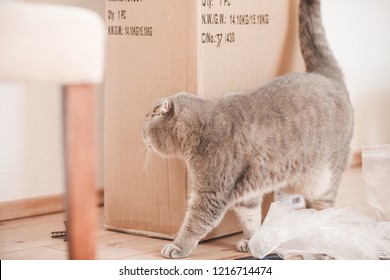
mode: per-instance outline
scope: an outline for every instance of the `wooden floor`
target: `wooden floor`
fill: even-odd
[[[9,259],[41,259],[45,260],[54,259],[67,259],[67,243],[62,240],[51,238],[51,231],[60,231],[65,229],[63,223],[65,216],[63,213],[28,218],[4,222],[0,223],[0,259],[4,260]],[[103,221],[103,210],[101,207],[98,211],[100,223],[98,234],[98,240],[97,255],[98,259],[161,259],[160,250],[168,241],[162,240],[136,236],[104,230],[102,226]],[[342,183],[336,203],[337,207],[349,206],[359,210],[369,216],[373,216],[373,212],[365,201],[365,190],[363,181],[361,175],[361,168],[349,169],[344,175]],[[235,244],[240,238],[240,234],[234,235],[217,239],[200,244],[188,259],[234,259],[248,256],[248,254],[239,253],[235,249]]]

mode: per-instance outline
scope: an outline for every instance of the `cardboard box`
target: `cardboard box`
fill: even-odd
[[[184,163],[178,160],[162,159],[153,154],[145,164],[146,149],[141,137],[141,128],[145,115],[157,99],[183,91],[189,92],[205,97],[216,98],[230,92],[239,92],[253,89],[284,73],[304,70],[297,35],[297,23],[298,1],[272,0],[141,0],[106,0],[106,18],[108,37],[108,51],[105,86],[105,164],[104,168],[105,196],[105,224],[107,228],[132,233],[172,239],[179,229],[184,217],[190,187]],[[219,227],[207,237],[211,238],[231,234],[241,230],[234,214],[229,213]]]

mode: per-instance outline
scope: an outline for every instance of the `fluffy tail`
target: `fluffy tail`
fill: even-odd
[[[301,0],[300,3],[299,26],[299,31],[301,50],[306,66],[306,71],[311,72],[318,73],[330,78],[337,79],[335,80],[343,81],[343,75],[331,51],[327,41],[322,23],[321,14],[321,5],[320,0]]]

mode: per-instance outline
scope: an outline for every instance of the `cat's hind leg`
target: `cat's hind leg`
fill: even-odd
[[[318,199],[309,199],[311,200],[306,199],[306,202],[307,208],[311,208],[316,210],[319,211],[324,209],[329,208],[334,206],[334,199],[320,198]]]
[[[262,201],[261,197],[253,197],[255,198],[248,199],[244,201],[237,203],[233,208],[240,222],[243,231],[243,235],[242,239],[238,242],[236,247],[238,251],[243,252],[250,252],[249,245],[248,247],[249,240],[256,231],[261,225],[261,201]]]
[[[306,200],[307,208],[311,208],[317,210],[321,210],[332,207],[334,206],[335,200],[340,182],[341,178],[341,172],[338,174],[334,174],[329,168],[325,168],[320,174],[318,174],[316,182],[313,184],[316,188],[313,188],[311,192],[308,192],[305,196]]]

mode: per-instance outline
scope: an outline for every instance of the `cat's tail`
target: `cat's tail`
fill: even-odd
[[[306,71],[309,72],[319,73],[327,77],[335,79],[343,82],[344,81],[342,72],[337,62],[332,53],[327,41],[322,23],[321,14],[321,5],[320,0],[300,0],[299,27],[299,33],[301,50],[306,66]]]

